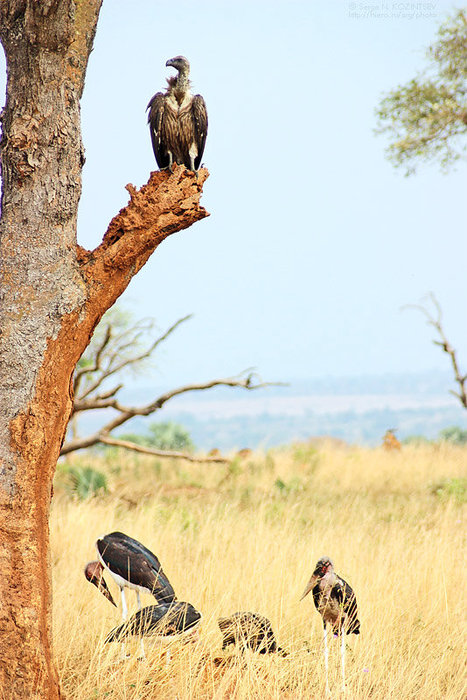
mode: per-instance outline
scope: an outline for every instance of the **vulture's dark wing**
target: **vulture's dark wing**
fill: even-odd
[[[270,621],[267,618],[256,613],[248,612],[238,612],[228,617],[218,619],[218,624],[220,629],[223,634],[223,640],[222,649],[224,649],[230,644],[238,644],[249,648],[262,654],[271,653],[279,651],[276,642]]]
[[[208,125],[208,116],[205,101],[201,95],[198,94],[194,96],[192,104],[192,109],[194,128],[194,135],[197,148],[198,154],[194,161],[196,170],[199,169],[204,151],[206,141]]]
[[[357,617],[357,605],[355,593],[351,587],[346,581],[339,577],[338,576],[337,581],[332,590],[331,595],[337,599],[347,617],[345,628],[347,634],[360,634],[360,623]]]
[[[163,142],[162,135],[162,123],[164,118],[165,104],[165,95],[161,92],[157,92],[151,99],[148,104],[147,109],[149,110],[148,119],[150,130],[152,144],[155,157],[160,169],[166,168],[170,165],[170,161],[166,146]]]
[[[155,596],[159,603],[167,604],[173,601],[176,595],[173,588],[164,572],[158,559],[150,550],[136,540],[120,532],[113,532],[97,540],[96,546],[103,564],[112,572],[132,584],[145,588]]]
[[[156,605],[145,607],[133,615],[128,621],[111,631],[105,640],[105,643],[120,641],[130,636],[149,636],[156,635],[164,637],[168,637],[181,634],[195,627],[201,621],[201,615],[191,604],[177,600],[171,606],[161,605]]]

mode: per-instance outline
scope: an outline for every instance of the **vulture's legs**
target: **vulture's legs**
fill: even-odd
[[[173,156],[171,151],[168,151],[169,161],[168,170],[169,168],[170,173],[173,173]]]

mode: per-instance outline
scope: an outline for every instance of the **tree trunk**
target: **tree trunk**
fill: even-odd
[[[7,59],[7,101],[3,116],[3,132],[0,146],[3,178],[0,227],[1,321],[0,372],[0,639],[0,694],[2,698],[60,698],[60,691],[51,651],[51,601],[48,522],[53,475],[72,405],[71,375],[101,316],[123,292],[132,277],[164,238],[207,215],[198,202],[207,172],[202,170],[198,178],[180,166],[173,175],[155,172],[140,192],[128,185],[132,201],[112,221],[101,245],[93,253],[76,246],[76,225],[83,159],[80,126],[79,101],[100,7],[100,0],[2,0],[0,7],[0,36]]]

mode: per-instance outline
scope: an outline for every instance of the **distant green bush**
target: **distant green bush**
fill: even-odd
[[[181,425],[174,422],[165,422],[161,423],[153,423],[149,424],[147,433],[141,434],[118,434],[119,439],[131,441],[142,446],[150,447],[156,449],[166,450],[193,451],[195,447],[191,439],[190,433]]]
[[[409,435],[401,441],[403,445],[419,445],[430,444],[431,441],[429,439],[422,435]]]
[[[439,439],[456,444],[467,444],[467,430],[462,429],[457,426],[451,426],[440,431],[439,435]]]
[[[68,468],[68,480],[67,489],[70,494],[75,496],[80,500],[85,500],[100,493],[107,493],[107,480],[105,475],[101,472],[91,467],[73,466]]]
[[[459,477],[455,478],[445,479],[433,485],[431,488],[433,494],[444,500],[447,499],[452,498],[460,503],[467,503],[467,478]]]
[[[300,492],[304,490],[304,486],[302,480],[297,477],[293,477],[287,482],[278,477],[274,482],[274,486],[279,494],[284,497]]]

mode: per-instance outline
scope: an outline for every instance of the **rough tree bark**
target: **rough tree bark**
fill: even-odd
[[[130,202],[111,222],[101,244],[92,253],[76,245],[77,210],[81,189],[82,150],[79,103],[102,0],[2,0],[0,7],[0,37],[7,59],[7,97],[0,148],[3,178],[0,229],[1,319],[0,380],[0,697],[4,698],[60,698],[60,688],[51,653],[51,603],[48,518],[53,475],[72,405],[72,372],[102,314],[111,306],[162,240],[208,215],[198,203],[207,171],[201,171],[198,178],[180,166],[172,174],[156,172],[139,192],[129,185]]]

